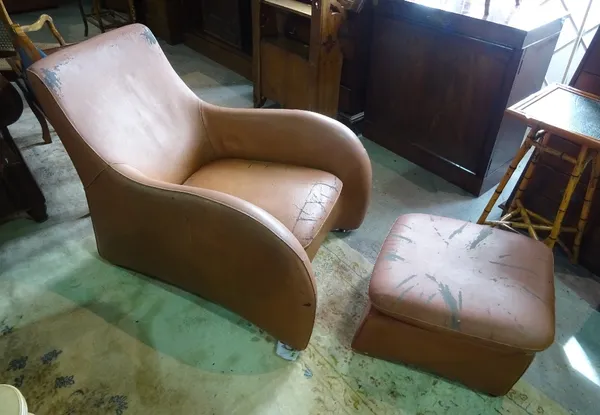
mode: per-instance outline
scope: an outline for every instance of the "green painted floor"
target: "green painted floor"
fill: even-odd
[[[97,256],[83,191],[59,140],[48,146],[35,145],[41,141],[39,127],[28,110],[20,121],[10,128],[47,197],[50,219],[41,225],[22,218],[0,226],[0,382],[20,383],[38,413],[57,413],[68,407],[79,413],[165,413],[170,410],[191,413],[289,413],[512,414],[563,413],[561,407],[574,413],[597,414],[600,406],[600,332],[600,280],[583,269],[569,265],[561,256],[556,257],[557,333],[555,345],[539,355],[516,388],[506,399],[491,399],[415,370],[354,355],[347,348],[363,303],[368,273],[390,226],[398,215],[409,212],[423,212],[475,221],[490,194],[475,198],[364,138],[373,166],[373,199],[364,225],[355,232],[331,237],[313,263],[320,279],[319,317],[311,345],[297,363],[288,364],[273,355],[274,339],[220,308],[185,293],[105,263]],[[188,85],[205,101],[224,106],[249,107],[253,104],[250,82],[181,45],[171,46],[161,43],[172,64]],[[83,29],[74,5],[49,11],[67,40],[81,40]],[[15,20],[26,22],[34,15],[21,15]]]

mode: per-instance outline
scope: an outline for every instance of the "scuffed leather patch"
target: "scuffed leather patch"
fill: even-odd
[[[42,68],[41,71],[44,84],[55,93],[59,93],[61,89],[62,84],[58,75],[56,69],[52,69]]]
[[[154,45],[158,43],[156,38],[150,30],[151,29],[145,28],[141,34],[149,45]]]

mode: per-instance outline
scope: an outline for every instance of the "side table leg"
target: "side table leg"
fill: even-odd
[[[483,224],[486,220],[493,207],[509,181],[520,162],[532,146],[532,141],[539,130],[532,128],[530,132],[514,158],[496,189],[478,220],[477,224]]]
[[[577,263],[583,234],[588,218],[600,174],[599,167],[600,169],[600,153],[597,153],[595,157],[592,160],[592,169],[590,178],[584,199],[584,203],[582,209],[579,221],[577,227],[577,231],[574,243],[572,262]]]
[[[588,146],[582,146],[567,186],[564,193],[559,209],[554,221],[550,235],[545,242],[548,247],[553,248],[560,233],[562,224],[566,211],[568,208],[576,186],[581,176],[585,163],[585,161],[588,150]]]
[[[520,183],[517,191],[510,206],[509,211],[514,210],[519,202],[522,195],[526,190],[528,186],[530,180],[534,172],[542,152],[542,150],[536,147],[533,152],[531,160],[523,178]],[[549,139],[550,135],[549,133],[545,133],[541,143],[544,147]]]

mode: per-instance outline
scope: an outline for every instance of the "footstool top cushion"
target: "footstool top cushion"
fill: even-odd
[[[369,297],[374,307],[390,317],[430,329],[452,332],[498,345],[525,350],[539,351],[547,348],[554,341],[554,264],[552,251],[542,243],[518,234],[458,220],[422,214],[408,214],[397,219],[384,243],[373,273],[369,290]]]

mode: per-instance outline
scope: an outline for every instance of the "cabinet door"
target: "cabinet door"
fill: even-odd
[[[202,0],[202,18],[204,31],[238,48],[242,48],[240,13],[239,0]]]
[[[483,156],[485,141],[498,132],[490,130],[490,126],[502,116],[506,97],[503,92],[508,64],[513,54],[511,49],[439,29],[399,20],[378,16],[375,24],[366,116],[368,121],[386,133],[372,138],[393,150],[395,140],[406,140],[418,148],[470,171],[477,172],[482,163],[487,163]]]
[[[368,79],[369,59],[373,18],[373,7],[369,2],[360,13],[348,12],[346,20],[342,26],[339,33],[344,59],[342,70],[339,106],[339,111],[352,115],[359,113],[364,111],[367,79]]]
[[[60,0],[4,0],[3,2],[6,8],[8,13],[19,13],[24,12],[44,9],[58,7]]]

